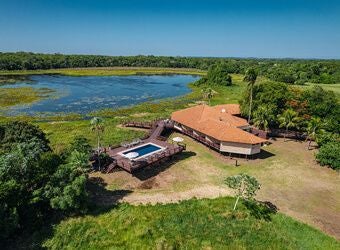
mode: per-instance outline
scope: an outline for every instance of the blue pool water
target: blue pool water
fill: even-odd
[[[198,80],[199,76],[183,75],[166,75],[132,76],[88,76],[78,77],[54,75],[36,75],[30,77],[30,81],[26,83],[10,84],[0,86],[6,88],[30,87],[37,88],[46,88],[54,90],[56,94],[51,98],[42,100],[31,105],[25,106],[15,106],[7,110],[6,113],[15,115],[22,113],[30,114],[43,113],[88,113],[95,110],[107,108],[117,108],[136,104],[148,101],[156,101],[163,98],[180,96],[189,93],[190,89],[187,84]]]
[[[161,148],[155,145],[151,144],[147,144],[145,145],[144,145],[140,147],[138,147],[129,151],[124,152],[123,154],[125,155],[131,152],[136,152],[140,155],[138,157],[144,156],[145,155],[156,151],[161,149]]]

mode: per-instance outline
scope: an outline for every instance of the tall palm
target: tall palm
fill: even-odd
[[[284,141],[286,138],[287,133],[288,135],[288,130],[289,128],[293,128],[298,126],[299,118],[297,112],[291,109],[288,109],[283,112],[283,114],[279,115],[278,116],[278,120],[280,123],[280,127],[285,127],[286,131],[284,135]]]
[[[99,171],[100,169],[100,156],[99,158],[100,152],[100,132],[101,134],[104,130],[103,121],[102,119],[98,117],[93,117],[90,122],[91,126],[91,130],[95,132],[97,136],[97,147],[98,159]]]
[[[307,138],[305,138],[309,141],[308,146],[308,150],[310,149],[311,141],[314,140],[315,140],[316,134],[321,128],[322,124],[321,119],[318,117],[312,117],[310,121],[308,122],[307,129]]]
[[[208,102],[210,106],[210,101],[212,97],[216,94],[217,94],[217,92],[211,88],[209,87],[202,89],[202,92],[203,98],[208,99]]]
[[[248,82],[248,87],[250,92],[249,101],[249,108],[248,119],[248,123],[250,123],[251,117],[252,108],[253,96],[253,88],[255,84],[257,77],[257,73],[254,68],[249,68],[246,72],[244,79],[244,81]]]
[[[258,107],[254,113],[253,118],[253,122],[256,127],[263,130],[268,131],[269,125],[274,119],[274,115],[270,106],[266,105],[262,105]]]

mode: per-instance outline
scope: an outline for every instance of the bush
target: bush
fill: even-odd
[[[316,141],[319,147],[320,147],[330,142],[333,142],[340,141],[340,137],[339,134],[330,133],[330,132],[325,131],[316,135]]]
[[[338,141],[334,142],[331,142],[327,143],[320,148],[318,154],[317,152],[316,158],[320,164],[324,166],[325,165],[330,167],[336,170],[340,170],[340,142]]]

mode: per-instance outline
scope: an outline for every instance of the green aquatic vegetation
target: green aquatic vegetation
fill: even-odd
[[[51,89],[45,88],[20,87],[18,88],[0,88],[0,109],[2,108],[6,108],[17,105],[28,105],[39,101],[43,99],[50,98],[55,94],[55,91]]]
[[[13,84],[23,82],[31,82],[31,81],[27,76],[23,75],[1,75],[0,73],[0,86],[3,85]]]

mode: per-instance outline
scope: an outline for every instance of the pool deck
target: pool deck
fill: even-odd
[[[167,142],[165,138],[161,136],[162,132],[167,128],[169,128],[173,125],[165,121],[161,120],[156,122],[152,125],[150,125],[151,130],[148,138],[143,140],[139,143],[130,148],[139,147],[148,143],[152,143],[161,147],[165,149],[149,155],[142,157],[137,158],[139,159],[133,160],[129,159],[121,155],[120,153],[129,149],[128,147],[104,148],[103,147],[103,151],[107,154],[113,159],[113,163],[107,167],[106,171],[107,173],[111,172],[114,168],[119,167],[130,173],[147,166],[152,166],[172,157],[172,156],[181,152],[185,150],[185,146],[174,144]],[[142,123],[138,124],[139,123],[128,123],[124,126],[144,127]]]

